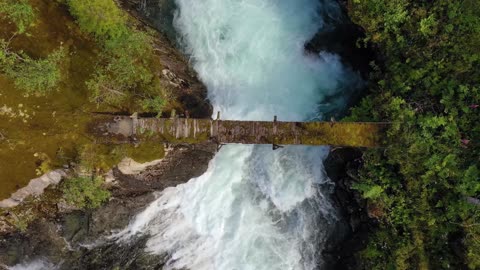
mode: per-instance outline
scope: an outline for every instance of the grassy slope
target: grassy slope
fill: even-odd
[[[12,108],[14,115],[10,114],[0,115],[0,131],[5,136],[0,149],[0,183],[2,187],[0,191],[0,198],[6,197],[19,186],[26,184],[28,180],[35,177],[37,166],[44,161],[59,155],[72,158],[77,145],[88,140],[83,138],[81,128],[88,120],[88,114],[83,113],[96,108],[88,103],[88,95],[84,82],[89,77],[94,65],[98,50],[93,40],[83,35],[68,14],[54,3],[38,0],[32,0],[31,4],[35,8],[36,18],[34,27],[29,28],[28,35],[19,35],[12,40],[12,48],[17,51],[22,50],[33,58],[44,57],[61,46],[67,48],[70,52],[62,67],[66,76],[56,90],[46,96],[26,96],[6,77],[0,75],[0,107]],[[12,25],[5,21],[1,21],[0,28],[1,38],[8,39],[13,31]]]
[[[0,198],[8,197],[10,193],[27,184],[29,180],[50,169],[61,166],[86,155],[81,152],[87,151],[91,153],[89,159],[81,162],[97,165],[103,171],[127,154],[143,161],[154,159],[163,155],[162,145],[158,145],[158,151],[135,151],[129,147],[121,147],[93,146],[84,132],[85,127],[91,119],[90,111],[113,110],[104,104],[99,107],[91,101],[91,93],[84,82],[90,80],[104,51],[103,46],[97,39],[80,29],[66,6],[53,1],[33,0],[28,2],[33,8],[35,15],[34,24],[27,28],[26,33],[17,35],[12,39],[11,48],[15,51],[23,51],[34,59],[44,58],[61,46],[68,52],[61,65],[63,77],[58,86],[47,94],[42,96],[26,96],[23,91],[15,86],[12,80],[0,74],[0,108],[6,108],[9,112],[0,113],[0,185]],[[8,40],[15,31],[15,27],[9,20],[4,19],[0,21],[0,38]],[[160,70],[151,70],[157,74]],[[147,149],[155,149],[150,145]],[[152,62],[157,63],[157,58]]]

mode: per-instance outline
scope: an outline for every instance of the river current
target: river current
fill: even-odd
[[[132,220],[129,226],[117,236],[119,241],[129,241],[136,235],[148,235],[146,250],[154,254],[167,255],[166,269],[221,270],[304,270],[323,269],[322,253],[327,239],[332,233],[339,220],[336,209],[329,200],[333,185],[325,174],[323,162],[328,153],[328,147],[302,147],[292,146],[273,151],[271,146],[228,145],[221,148],[205,174],[182,185],[164,190],[154,202]],[[176,0],[177,10],[173,19],[178,40],[202,80],[208,88],[209,96],[215,112],[220,111],[222,119],[249,120],[271,120],[276,115],[280,121],[304,121],[324,119],[327,113],[326,108],[341,111],[346,105],[341,97],[333,101],[330,97],[355,91],[361,83],[359,76],[341,63],[339,56],[325,52],[318,54],[305,53],[304,45],[317,33],[328,27],[327,18],[341,18],[341,12],[335,0]]]
[[[207,173],[183,185],[163,191],[160,197],[135,219],[123,233],[123,239],[139,233],[150,235],[146,250],[158,254],[170,254],[166,269],[272,270],[301,269],[316,269],[322,265],[321,253],[325,240],[337,222],[337,214],[329,199],[331,184],[324,171],[323,161],[329,150],[325,147],[288,147],[275,151],[269,146],[228,145],[223,147],[211,162]],[[304,44],[326,25],[324,16],[340,17],[340,10],[335,1],[301,0],[206,0],[200,1],[176,0],[178,9],[174,21],[179,39],[200,77],[208,88],[210,100],[215,110],[221,112],[222,119],[249,120],[272,120],[275,114],[281,120],[310,120],[323,118],[326,98],[357,86],[360,78],[341,64],[338,56],[324,52],[317,55],[306,54]],[[346,105],[336,102],[338,109]]]

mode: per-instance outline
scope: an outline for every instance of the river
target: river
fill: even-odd
[[[163,191],[160,197],[135,219],[121,235],[124,242],[137,233],[148,234],[147,251],[158,254],[170,254],[166,269],[250,269],[255,270],[316,269],[322,265],[321,252],[326,239],[338,220],[336,212],[329,199],[331,184],[324,171],[323,162],[329,148],[299,147],[288,147],[275,151],[269,146],[228,145],[221,149],[204,175],[180,186]],[[327,26],[321,14],[333,17],[340,16],[340,10],[335,1],[301,0],[206,0],[202,1],[178,0],[174,23],[180,42],[209,91],[209,97],[216,111],[220,111],[223,119],[250,120],[271,120],[276,114],[280,120],[309,120],[325,118],[324,107],[336,106],[339,111],[345,105],[340,102],[325,104],[326,98],[346,89],[354,90],[359,84],[359,77],[341,64],[338,56],[324,52],[317,55],[306,54],[304,44],[320,29]]]
[[[333,184],[326,175],[323,163],[329,151],[329,147],[302,147],[292,146],[273,151],[271,146],[228,145],[221,148],[205,174],[186,183],[163,191],[155,201],[133,219],[127,228],[112,237],[120,243],[131,241],[138,235],[148,235],[145,250],[153,254],[166,255],[167,261],[163,269],[224,270],[301,270],[325,269],[322,253],[327,240],[339,223],[339,216],[330,199]],[[281,120],[290,121],[294,120],[305,121],[329,118],[330,111],[343,111],[347,105],[344,101],[362,86],[360,76],[343,65],[339,56],[325,52],[314,54],[305,52],[305,44],[317,33],[330,27],[329,20],[342,17],[338,4],[333,0],[176,0],[177,8],[174,18],[174,25],[179,43],[208,89],[210,100],[216,111],[220,111],[222,119],[249,120],[272,120],[275,115]],[[11,269],[43,269],[42,261]]]

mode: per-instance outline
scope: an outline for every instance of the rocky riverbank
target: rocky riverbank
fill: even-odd
[[[126,244],[119,244],[106,238],[114,232],[125,227],[134,215],[143,209],[156,198],[157,193],[168,187],[179,185],[204,173],[217,150],[217,146],[212,143],[192,146],[184,145],[169,146],[163,158],[152,163],[140,164],[130,159],[125,159],[106,175],[106,185],[111,194],[111,199],[99,208],[94,210],[80,209],[65,202],[60,188],[62,178],[68,177],[68,170],[79,170],[73,162],[59,177],[50,173],[32,181],[29,186],[19,191],[11,198],[4,201],[2,206],[9,207],[0,209],[0,268],[40,259],[56,265],[61,265],[61,269],[113,269],[120,266],[124,269],[149,269],[158,268],[162,263],[161,259],[143,253],[144,239],[137,239]],[[190,67],[187,59],[172,44],[165,34],[152,32],[155,38],[154,43],[155,54],[159,64],[156,74],[161,83],[172,90],[172,106],[178,114],[186,114],[187,110],[190,116],[200,118],[209,118],[212,114],[212,109],[208,101],[206,88],[197,78],[195,71]],[[51,12],[60,13],[64,12],[63,8],[57,4],[47,5],[39,2],[41,10],[50,8]],[[144,30],[151,31],[149,25],[143,24]],[[71,18],[67,16],[66,20],[70,22]]]
[[[330,265],[329,269],[342,269],[351,270],[358,269],[359,264],[358,259],[355,255],[358,251],[362,250],[366,247],[368,234],[375,228],[376,224],[374,217],[373,218],[374,209],[370,209],[366,200],[361,197],[360,193],[352,188],[353,184],[358,182],[357,174],[362,165],[362,151],[354,148],[336,148],[331,151],[324,164],[328,177],[335,183],[335,187],[332,198],[340,211],[342,223],[339,227],[339,233],[331,237],[324,253]]]
[[[61,264],[63,269],[152,269],[161,268],[164,258],[147,254],[143,250],[146,238],[138,238],[128,243],[120,244],[105,237],[125,227],[133,216],[156,198],[156,192],[161,192],[164,188],[184,183],[192,178],[203,174],[216,151],[216,145],[189,146],[179,145],[173,147],[163,159],[157,163],[142,169],[127,166],[114,168],[108,179],[113,198],[97,210],[89,211],[73,208],[54,200],[50,200],[44,206],[40,200],[34,209],[45,212],[21,233],[13,227],[6,228],[0,238],[0,263],[10,265],[42,258],[54,264]],[[355,171],[360,164],[361,152],[353,149],[335,149],[329,156],[325,164],[329,176],[336,184],[334,199],[341,209],[346,225],[342,229],[343,239],[332,239],[325,256],[329,258],[332,269],[355,269],[355,251],[362,247],[367,231],[371,224],[368,218],[367,205],[350,188],[355,179]],[[191,115],[200,118],[211,117],[211,108],[206,99],[206,89],[196,78],[195,72],[188,66],[188,62],[170,45],[173,41],[167,30],[157,37],[156,48],[164,66],[158,75],[176,89],[176,99],[181,107],[180,114],[189,109]],[[171,27],[168,15],[172,17],[173,1],[123,0],[124,7],[139,19],[144,20],[146,26]],[[347,58],[357,54],[351,45],[353,39],[349,35],[351,24],[336,28],[343,33],[340,39],[335,31],[328,34],[318,35],[305,48],[314,53],[324,50],[338,53]],[[353,59],[351,66],[362,63],[364,59]],[[165,14],[161,21],[152,20],[159,14]],[[11,213],[6,210],[5,215],[12,217]],[[55,189],[46,191],[55,194]],[[331,44],[326,47],[325,39]]]
[[[13,230],[2,233],[0,240],[0,262],[6,265],[12,265],[41,258],[55,264],[61,264],[64,269],[113,269],[117,266],[123,269],[155,269],[163,261],[143,253],[144,239],[137,239],[124,245],[104,238],[125,227],[133,216],[156,198],[155,192],[160,191],[167,187],[179,185],[194,177],[200,176],[208,168],[208,164],[216,152],[216,145],[207,144],[203,145],[189,146],[178,145],[169,150],[164,159],[142,171],[132,174],[124,174],[118,167],[113,170],[113,181],[111,185],[112,199],[98,209],[90,211],[71,208],[66,208],[56,203],[56,210],[38,220],[33,221],[24,232]],[[39,203],[38,208],[48,207]],[[124,172],[128,171],[128,167],[123,166]],[[89,245],[96,244],[93,248]],[[4,213],[8,216],[9,212]]]
[[[0,243],[0,262],[10,265],[42,259],[55,264],[61,264],[63,269],[112,269],[116,266],[122,266],[122,269],[155,269],[161,266],[164,258],[147,254],[143,250],[147,238],[138,238],[123,244],[105,238],[124,228],[135,214],[142,210],[156,198],[156,193],[168,187],[184,183],[190,179],[202,175],[216,151],[216,145],[206,145],[188,146],[178,145],[170,149],[164,159],[142,170],[138,170],[138,166],[121,165],[112,171],[110,189],[113,195],[110,201],[98,209],[89,211],[66,207],[59,203],[51,207],[57,210],[35,221],[23,232],[12,230],[2,233]],[[338,234],[332,235],[324,255],[327,260],[328,269],[356,269],[357,263],[356,252],[364,248],[369,231],[376,225],[369,216],[368,205],[351,187],[356,181],[357,170],[361,165],[362,151],[351,148],[340,148],[332,150],[325,163],[327,174],[336,184],[332,197],[341,210],[342,217],[345,222],[339,228]],[[43,208],[50,209],[45,204]]]
[[[358,180],[358,171],[362,165],[363,150],[354,148],[333,148],[324,163],[328,177],[335,183],[332,199],[340,213],[341,220],[336,229],[329,239],[323,254],[326,264],[326,269],[351,270],[359,269],[359,259],[356,255],[358,251],[363,250],[366,246],[369,233],[377,226],[374,211],[361,196],[357,190],[351,188]],[[348,14],[348,1],[337,0],[342,16],[338,18],[331,18],[324,15],[327,31],[323,31],[314,36],[312,40],[305,45],[306,51],[316,54],[323,51],[334,53],[339,55],[346,66],[359,73],[364,80],[368,80],[371,69],[370,62],[377,57],[372,47],[358,47],[357,41],[365,37],[364,29],[352,22]],[[341,118],[348,114],[348,108],[354,105],[368,92],[363,90],[351,94],[344,111],[335,112],[334,117]]]

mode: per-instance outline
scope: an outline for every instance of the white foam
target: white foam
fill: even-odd
[[[45,260],[39,259],[28,262],[26,262],[7,268],[9,270],[53,270],[58,269],[57,267]]]
[[[319,255],[324,239],[336,220],[336,214],[328,199],[330,183],[324,173],[323,162],[328,148],[290,147],[273,152],[270,146],[231,145],[223,147],[212,162],[205,174],[183,185],[165,190],[159,198],[134,220],[126,230],[120,234],[124,240],[138,233],[150,234],[146,249],[153,253],[170,255],[166,269],[272,270],[313,269],[320,264]],[[358,78],[342,66],[337,56],[323,52],[317,57],[305,55],[304,45],[324,23],[319,15],[322,8],[318,0],[177,0],[179,10],[175,20],[176,27],[200,77],[208,87],[210,99],[216,110],[222,111],[222,118],[233,119],[270,120],[276,115],[283,120],[303,120],[321,116],[319,104],[328,96],[340,91]]]

